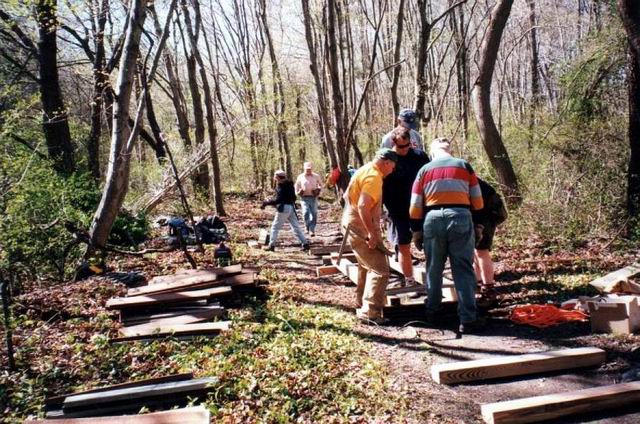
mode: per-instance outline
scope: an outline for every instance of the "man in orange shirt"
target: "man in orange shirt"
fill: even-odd
[[[344,196],[346,204],[342,222],[343,229],[349,227],[349,241],[357,259],[359,268],[358,280],[356,293],[357,315],[359,319],[367,323],[381,324],[384,320],[382,313],[385,297],[385,291],[389,278],[389,267],[388,258],[378,247],[383,245],[379,222],[382,208],[382,194],[383,178],[394,171],[397,160],[397,154],[390,149],[384,148],[377,151],[373,160],[357,170],[352,178]]]

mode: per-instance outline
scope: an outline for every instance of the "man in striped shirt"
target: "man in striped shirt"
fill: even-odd
[[[431,153],[432,161],[421,168],[413,184],[410,211],[414,241],[423,245],[427,258],[427,320],[433,322],[442,298],[442,276],[447,256],[450,261],[455,287],[458,297],[458,312],[460,319],[459,333],[470,333],[480,330],[482,326],[477,316],[475,300],[476,280],[473,265],[473,258],[475,241],[471,210],[479,210],[483,208],[483,199],[476,175],[468,162],[452,156],[449,141],[445,138],[434,139],[431,145]],[[424,222],[422,229],[418,223]]]

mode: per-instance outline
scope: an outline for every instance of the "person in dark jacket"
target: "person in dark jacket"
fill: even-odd
[[[411,248],[412,234],[410,228],[409,208],[413,183],[418,172],[429,160],[428,156],[421,150],[417,150],[412,147],[409,129],[403,126],[398,126],[391,132],[392,148],[397,154],[398,158],[395,170],[383,181],[383,204],[387,210],[390,221],[388,235],[389,241],[395,245],[399,254],[399,261],[405,278],[400,282],[400,286],[411,286],[416,284],[413,275],[413,270],[411,254]]]
[[[276,197],[272,199],[264,201],[261,206],[261,210],[270,205],[276,207],[277,212],[274,218],[271,228],[269,245],[264,249],[271,251],[275,250],[278,234],[285,222],[289,222],[292,230],[299,240],[302,245],[303,250],[309,250],[309,243],[305,237],[301,229],[296,215],[295,206],[296,195],[293,182],[287,179],[285,171],[281,170],[277,170],[274,174],[274,179],[276,183]]]
[[[493,242],[496,227],[506,220],[507,214],[503,200],[493,187],[486,182],[478,178],[478,182],[482,193],[484,207],[481,210],[473,212],[473,219],[476,232],[476,242],[474,258],[474,266],[481,293],[489,298],[494,297],[494,268],[490,252]]]

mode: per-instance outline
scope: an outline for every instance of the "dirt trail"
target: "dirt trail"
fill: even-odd
[[[618,337],[591,334],[588,323],[567,324],[543,330],[515,325],[503,318],[491,318],[486,332],[481,335],[467,335],[458,339],[454,331],[458,319],[452,315],[442,330],[428,328],[419,322],[395,322],[391,325],[381,327],[359,324],[353,331],[373,344],[372,355],[387,364],[392,388],[408,400],[409,410],[406,422],[461,423],[481,423],[480,404],[612,384],[619,381],[621,372],[635,363],[640,363],[640,336]],[[448,386],[434,383],[429,374],[430,366],[437,363],[582,346],[601,347],[607,351],[607,363],[601,367],[482,383]],[[320,259],[300,254],[299,247],[286,227],[281,234],[278,248],[269,258],[269,262],[278,267],[279,272],[290,276],[296,287],[295,300],[307,303],[326,305],[353,311],[354,287],[344,285],[348,280],[344,276],[315,277],[315,266],[321,265]],[[316,237],[312,239],[312,245],[333,244],[338,240],[337,209],[323,202],[320,207],[320,218]],[[613,411],[559,420],[563,423],[574,422],[630,424],[640,422],[640,410]],[[524,277],[518,273],[513,274],[503,266],[502,275],[508,280],[500,285],[506,299],[510,287],[519,288],[531,280],[531,275]]]

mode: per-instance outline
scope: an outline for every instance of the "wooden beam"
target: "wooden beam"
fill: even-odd
[[[593,286],[601,292],[610,293],[615,290],[615,286],[640,273],[640,263],[636,263],[611,273],[592,281],[589,284]]]
[[[449,384],[540,373],[545,372],[601,365],[606,359],[606,352],[601,349],[589,347],[526,354],[483,359],[460,362],[437,364],[431,367],[431,375],[434,381],[441,384]]]
[[[128,320],[129,323],[133,321],[144,322],[137,325],[130,325],[125,328],[129,331],[133,331],[137,328],[143,328],[151,327],[160,328],[168,326],[191,324],[210,320],[215,317],[219,317],[224,315],[224,308],[219,306],[212,305],[208,307],[190,311],[182,311],[173,316],[145,319],[145,316],[137,317]]]
[[[339,254],[334,252],[327,255],[322,256],[322,259],[323,265],[331,265],[334,259],[337,259],[338,255]],[[351,260],[355,260],[356,258],[354,253],[344,253],[342,257]]]
[[[135,326],[135,328],[130,329],[126,327],[119,330],[122,336],[111,340],[115,342],[135,340],[149,338],[154,338],[171,336],[198,335],[217,334],[223,331],[227,331],[230,327],[231,321],[222,321],[220,322],[165,326],[156,326],[152,325],[146,326]]]
[[[184,373],[141,380],[128,382],[114,385],[100,387],[80,392],[58,395],[47,398],[45,398],[45,404],[46,408],[62,405],[62,403],[66,397],[75,395],[93,393],[131,387],[135,387],[154,384],[194,379],[192,371],[187,373]]]
[[[625,383],[560,393],[519,399],[508,401],[486,404],[481,406],[482,415],[485,422],[490,424],[529,423],[569,416],[573,417],[579,414],[632,405],[637,407],[640,402],[640,382]]]
[[[134,296],[156,294],[174,292],[188,290],[196,290],[214,287],[225,286],[235,286],[255,284],[255,274],[251,272],[232,276],[222,279],[211,278],[162,283],[152,285],[129,289],[127,293],[128,296]]]
[[[199,276],[205,277],[216,276],[219,278],[221,276],[226,276],[238,274],[242,272],[242,264],[237,264],[226,267],[190,270],[180,270],[174,274],[170,275],[157,276],[149,280],[148,284],[157,284],[162,283],[183,281],[184,280]]]
[[[340,247],[339,243],[334,245],[329,245],[313,247],[309,250],[312,255],[319,256],[325,255],[336,252],[339,252]],[[344,253],[349,253],[353,251],[351,247],[348,243],[344,248]]]
[[[211,419],[209,411],[202,406],[198,406],[167,411],[157,412],[140,415],[127,415],[103,417],[85,418],[67,418],[51,420],[26,420],[24,424],[209,424]]]
[[[160,396],[174,396],[183,393],[192,392],[206,389],[217,383],[218,379],[214,377],[209,377],[197,379],[157,384],[135,387],[125,388],[102,392],[92,393],[70,396],[65,399],[63,403],[63,409],[91,408],[110,403]]]
[[[213,288],[191,291],[186,291],[127,297],[112,298],[107,301],[106,307],[112,309],[122,309],[163,304],[168,304],[188,302],[219,297],[231,294],[232,290],[230,286],[222,286]]]
[[[335,274],[340,272],[340,271],[336,266],[332,265],[325,265],[327,266],[322,266],[316,267],[316,271],[317,277],[321,277],[323,276]]]

